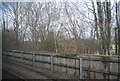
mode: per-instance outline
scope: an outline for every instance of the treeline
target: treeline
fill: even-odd
[[[64,45],[66,45],[67,41],[74,39],[94,39],[99,42],[98,43],[100,47],[97,51],[102,54],[106,54],[110,55],[110,44],[115,44],[116,54],[118,54],[118,50],[120,47],[118,39],[119,35],[119,20],[120,22],[119,15],[119,3],[115,2],[112,5],[110,1],[105,1],[95,2],[91,1],[90,3],[82,2],[54,2],[36,2],[38,3],[32,2],[9,2],[11,3],[6,2],[2,2],[0,6],[2,10],[2,15],[1,22],[2,20],[1,26],[3,30],[3,49],[9,49],[26,50],[54,52],[62,52],[63,50]],[[86,46],[83,46],[84,49]],[[90,47],[91,46],[87,46],[88,47]]]

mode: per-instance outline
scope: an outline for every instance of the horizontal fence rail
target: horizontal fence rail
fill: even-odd
[[[45,68],[51,70],[51,72],[57,72],[69,74],[80,77],[80,79],[118,79],[120,74],[118,70],[118,65],[119,67],[120,60],[118,56],[117,57],[113,56],[115,57],[103,56],[87,56],[85,55],[77,57],[77,56],[75,57],[65,56],[61,54],[60,56],[60,54],[44,53],[34,53],[19,51],[3,51],[2,54],[3,54],[3,58],[6,59],[10,59],[12,62],[14,59],[14,62],[20,62],[31,65],[33,68],[34,70],[36,67],[40,67]]]

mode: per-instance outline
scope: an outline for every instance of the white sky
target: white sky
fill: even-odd
[[[62,2],[60,1],[65,2],[71,2],[69,1],[74,2],[90,2],[90,0],[0,0],[0,2],[19,2],[17,1],[22,2]],[[112,2],[119,2],[120,0],[109,0]],[[99,0],[92,0],[95,1],[101,1]],[[105,0],[100,0],[103,1]]]
[[[68,2],[68,1],[75,2],[76,1],[76,2],[82,2],[85,1],[85,2],[89,2],[90,0],[80,0],[80,1],[77,0],[63,0]],[[28,2],[32,2],[32,1],[35,2],[35,0],[4,0],[4,1],[10,1],[11,3],[12,1],[24,1],[27,2],[28,1]],[[1,21],[2,18],[2,12],[0,8],[0,21]],[[87,29],[88,31],[87,31],[87,34],[90,34],[90,29]],[[36,2],[40,2],[43,1],[43,0],[36,0]],[[46,3],[47,1],[53,1],[53,0],[44,0]],[[117,1],[117,2],[120,1],[120,0],[111,0],[111,1]],[[84,21],[88,21],[86,18],[83,19]],[[9,23],[9,26],[12,26],[12,23]],[[57,1],[59,2],[59,1],[62,1],[62,0],[56,0]],[[86,10],[86,9],[82,8],[82,10]],[[90,15],[91,18],[92,19],[92,16]],[[1,25],[1,22],[0,22],[0,25]],[[1,2],[2,0],[0,0]],[[58,28],[58,29],[60,29]],[[55,0],[54,0],[55,1]],[[95,1],[95,0],[94,0]],[[81,10],[81,9],[80,10]],[[85,14],[86,15],[86,14]],[[79,19],[79,18],[78,18]],[[67,19],[66,19],[67,20]],[[64,21],[64,20],[63,20]],[[87,26],[86,26],[87,27]],[[11,28],[11,27],[10,27]]]

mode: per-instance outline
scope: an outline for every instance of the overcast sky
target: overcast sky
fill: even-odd
[[[90,2],[91,0],[0,0],[0,2],[19,2],[17,1],[24,2],[57,2],[55,1],[60,2],[62,2],[60,1],[65,2]],[[112,2],[119,2],[120,0],[109,0]],[[100,0],[92,0],[94,1],[100,1]],[[102,0],[101,1],[105,1],[106,0]]]
[[[82,12],[87,12],[84,15],[86,15],[88,17],[89,16],[90,18],[93,19],[93,15],[91,13],[88,12],[88,10],[85,7],[82,7],[85,6],[84,2],[89,5],[91,5],[91,3],[90,0],[88,0],[86,1],[86,0],[80,0],[80,1],[77,0],[75,1],[75,0],[71,0],[71,2],[77,3],[76,2],[78,2],[78,4],[75,5],[79,6],[79,10],[81,10]],[[93,22],[88,20],[90,20],[84,17],[83,18],[78,14],[78,17],[75,19],[74,17],[72,18],[73,20],[78,20],[78,21],[81,21],[82,20],[86,22],[87,21],[87,22]],[[86,28],[87,30],[86,30],[86,33],[88,37],[90,35],[90,30],[92,30],[90,29],[90,24],[89,23],[84,23],[85,25],[83,26],[88,27]],[[0,21],[2,20],[2,17],[3,15],[2,15],[2,8],[5,12],[6,8],[1,6],[1,3],[0,3]],[[9,28],[12,28],[13,23],[11,22],[11,20],[9,16],[5,15],[5,17],[8,17],[8,22],[9,22]],[[68,21],[67,19],[64,19],[65,17],[64,16],[66,16],[64,15],[63,18],[62,17],[60,18],[61,22],[66,23]],[[44,2],[47,2],[47,1],[53,1],[53,0],[44,0]],[[120,0],[111,0],[111,1],[117,1],[117,2],[120,1]],[[63,0],[67,2],[70,2],[70,0],[68,1],[68,0]],[[56,0],[57,2],[62,1],[62,0]],[[73,12],[77,14],[76,9],[75,12]],[[26,2],[29,1],[29,0],[25,0]],[[11,13],[8,11],[8,13],[7,14]],[[18,0],[15,0],[15,1],[18,1]],[[90,14],[88,15],[88,13]],[[1,24],[2,22],[0,22]],[[12,0],[9,1],[12,1]],[[63,15],[61,14],[61,15]],[[5,1],[5,0],[4,0]],[[24,1],[24,0],[23,1]],[[31,0],[30,0],[31,1]],[[36,1],[37,1],[37,0]],[[40,1],[40,0],[39,0]],[[43,1],[43,0],[42,0]],[[54,0],[55,1],[55,0]],[[72,4],[71,4],[72,5]],[[54,23],[55,23],[55,22]],[[56,23],[57,24],[57,23]]]

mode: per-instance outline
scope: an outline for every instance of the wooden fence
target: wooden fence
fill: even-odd
[[[120,61],[119,56],[100,56],[88,55],[90,56],[85,55],[70,57],[71,56],[66,56],[59,54],[42,53],[32,53],[17,51],[4,51],[2,52],[3,56],[4,59],[8,59],[20,62],[31,65],[33,68],[38,67],[40,67],[48,69],[54,72],[57,72],[69,74],[80,77],[80,79],[118,79],[120,76],[119,77],[120,73],[119,70],[118,72]]]

